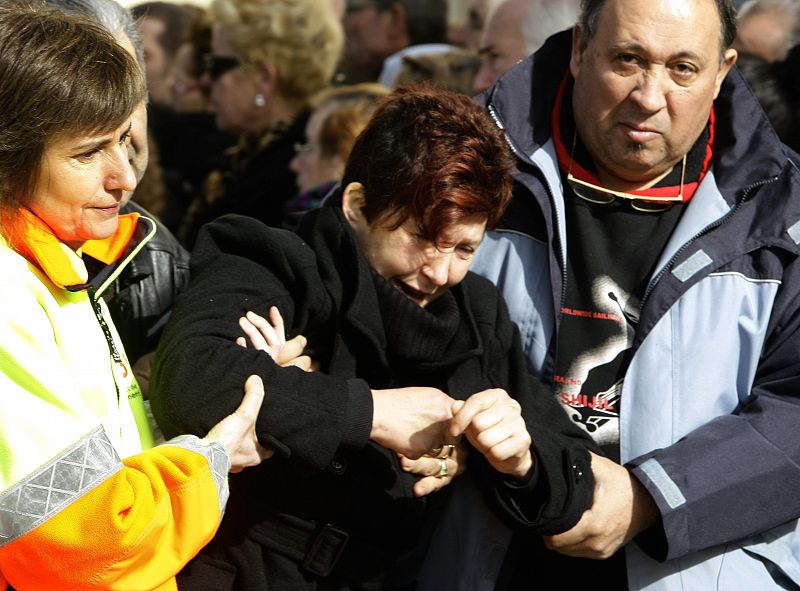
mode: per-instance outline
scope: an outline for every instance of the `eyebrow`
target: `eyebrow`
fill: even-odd
[[[625,43],[614,44],[610,46],[610,52],[627,51],[631,51],[646,54],[650,53],[645,47],[637,43],[631,42],[623,42]],[[704,61],[702,57],[695,52],[684,50],[670,56],[668,60],[681,59],[681,58],[690,59],[700,62]]]
[[[113,136],[111,138],[94,141],[90,141],[73,147],[73,151],[78,152],[83,152],[101,149],[115,140]],[[132,129],[132,122],[130,122],[126,130],[120,134],[120,138],[130,133]]]

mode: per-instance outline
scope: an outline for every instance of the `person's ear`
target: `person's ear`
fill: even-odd
[[[258,93],[266,97],[271,97],[275,95],[277,86],[278,76],[277,68],[273,65],[268,63],[262,63],[257,66],[256,86]]]
[[[588,42],[584,39],[582,26],[578,23],[573,27],[572,36],[572,45],[570,63],[570,72],[574,78],[576,77],[581,65],[583,55],[586,50]]]
[[[365,194],[363,184],[356,182],[350,182],[344,189],[342,197],[342,209],[345,217],[353,229],[357,231],[367,224],[363,211],[365,203]]]
[[[714,98],[716,99],[720,91],[722,83],[729,72],[737,60],[738,54],[735,49],[729,48],[724,52],[722,61],[720,65],[720,68],[716,76]]]

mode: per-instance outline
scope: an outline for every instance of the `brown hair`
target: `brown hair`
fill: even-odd
[[[364,186],[365,194],[364,216],[369,224],[377,220],[388,220],[397,228],[411,216],[419,222],[421,236],[435,242],[446,227],[472,216],[486,217],[488,229],[494,227],[502,216],[511,198],[513,159],[504,135],[485,110],[467,96],[427,85],[399,87],[381,103],[355,144],[346,165],[342,187],[356,181]]]
[[[4,229],[24,198],[35,191],[43,154],[52,142],[72,134],[103,133],[120,127],[146,95],[144,77],[137,63],[100,24],[86,17],[66,14],[58,10],[7,2],[0,5],[0,151],[0,203]]]
[[[366,125],[378,102],[390,92],[386,87],[377,83],[362,83],[331,88],[315,97],[311,105],[318,112],[326,111],[318,132],[318,140],[321,158],[329,159],[338,156],[342,162],[346,162],[356,138]]]

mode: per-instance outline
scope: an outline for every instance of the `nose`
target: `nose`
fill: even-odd
[[[475,76],[473,83],[473,91],[477,93],[482,92],[491,86],[496,81],[489,65],[483,59],[481,65]]]
[[[200,74],[198,81],[198,85],[205,93],[210,93],[213,85],[213,80],[209,72],[205,71]]]
[[[296,153],[294,157],[290,161],[289,165],[289,169],[296,174],[299,174],[301,170],[300,167],[300,153]]]
[[[447,285],[449,277],[452,252],[446,252],[436,251],[428,260],[422,268],[422,272],[427,279],[437,287],[441,287]]]
[[[132,191],[136,188],[137,182],[135,173],[130,161],[127,147],[123,144],[118,144],[112,152],[106,174],[106,189],[111,190],[115,190]]]
[[[667,87],[669,77],[663,73],[653,70],[649,70],[642,73],[636,86],[630,94],[630,98],[645,112],[654,113],[662,109],[666,106],[666,97],[669,91]]]

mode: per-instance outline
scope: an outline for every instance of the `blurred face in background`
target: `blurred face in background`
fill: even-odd
[[[737,36],[732,46],[739,51],[756,55],[770,62],[784,59],[791,44],[790,39],[791,34],[790,23],[779,10],[767,10],[739,20],[737,28]]]
[[[170,81],[172,65],[168,56],[160,40],[166,29],[165,23],[161,20],[150,17],[143,17],[137,24],[141,37],[144,53],[145,71],[149,95],[152,102],[159,104],[168,104],[170,97]]]
[[[481,45],[481,36],[487,14],[489,10],[491,2],[488,0],[470,0],[467,5],[467,13],[465,22],[461,25],[453,28],[449,31],[448,38],[452,44],[469,49],[477,50]]]
[[[521,29],[522,24],[520,20],[522,15],[516,4],[503,3],[491,14],[482,36],[479,52],[481,59],[481,64],[474,81],[474,92],[480,92],[492,86],[500,76],[527,56],[528,52]]]
[[[233,54],[225,27],[218,25],[214,27],[212,38],[212,51],[209,57],[209,63],[205,64],[206,72],[204,76],[210,83],[210,94],[211,104],[216,116],[216,126],[220,131],[237,134],[253,130],[254,122],[260,121],[255,104],[255,97],[257,93],[257,73],[243,69]]]
[[[348,0],[342,21],[345,35],[345,45],[342,65],[349,82],[359,82],[377,80],[384,58],[397,50],[390,42],[394,12],[390,10],[379,10],[375,2],[368,0]]]
[[[170,89],[170,105],[177,113],[185,113],[206,112],[210,110],[209,99],[198,74],[201,69],[202,65],[196,63],[195,47],[190,43],[183,43],[177,51],[173,71]]]
[[[344,163],[338,155],[324,155],[320,142],[320,129],[335,106],[329,105],[314,110],[308,121],[306,128],[306,144],[296,146],[296,154],[290,163],[290,169],[296,173],[299,192],[302,193],[333,180],[340,180],[343,173]]]

